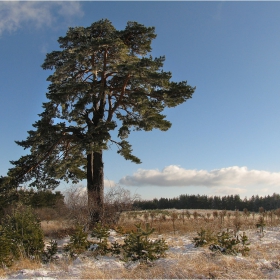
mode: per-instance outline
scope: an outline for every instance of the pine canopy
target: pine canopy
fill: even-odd
[[[52,52],[46,55],[42,68],[54,70],[53,74],[48,77],[50,84],[46,95],[49,101],[43,104],[43,112],[39,115],[40,119],[33,124],[34,129],[28,132],[27,140],[15,142],[25,149],[31,150],[29,154],[21,157],[18,161],[12,161],[13,167],[8,174],[16,183],[29,182],[37,188],[54,188],[59,184],[59,180],[71,181],[75,183],[82,179],[86,178],[87,155],[93,152],[97,152],[107,149],[112,143],[117,145],[119,154],[125,158],[139,164],[141,159],[132,154],[132,148],[127,139],[132,130],[140,130],[149,131],[155,128],[165,131],[170,128],[171,124],[162,113],[165,107],[174,107],[191,98],[195,88],[188,85],[186,81],[178,82],[170,81],[172,74],[163,70],[164,56],[154,58],[150,55],[152,41],[156,36],[154,27],[146,27],[136,22],[128,22],[124,30],[116,30],[110,21],[106,19],[98,21],[87,27],[81,27],[69,28],[65,36],[58,39],[61,50]],[[111,132],[118,128],[118,138],[113,140]]]

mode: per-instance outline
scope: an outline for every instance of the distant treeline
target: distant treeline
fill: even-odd
[[[25,205],[28,205],[34,208],[51,207],[53,207],[58,204],[64,204],[64,198],[63,194],[59,191],[53,192],[49,190],[40,191],[28,190],[24,189],[21,189],[7,193],[1,192],[0,190],[0,209],[8,206],[14,203],[20,202]]]
[[[249,199],[245,198],[241,199],[239,195],[233,195],[220,197],[220,196],[193,195],[180,195],[179,197],[170,199],[166,198],[155,199],[151,200],[139,200],[134,202],[134,207],[144,210],[157,209],[168,209],[172,208],[179,209],[206,209],[229,210],[238,210],[242,211],[245,207],[249,211],[258,212],[260,207],[263,207],[266,211],[275,209],[280,208],[280,195],[275,193],[271,196],[260,197],[259,195],[253,196]]]

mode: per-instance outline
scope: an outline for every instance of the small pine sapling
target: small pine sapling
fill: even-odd
[[[165,214],[160,214],[157,219],[158,223],[158,233],[161,234],[161,228],[162,222],[166,220],[166,218]]]
[[[151,225],[152,228],[153,224],[153,223],[156,216],[156,213],[153,211],[151,211],[150,213]]]
[[[227,218],[229,222],[231,217],[231,212],[227,212]]]
[[[1,225],[0,226],[0,264],[2,264],[2,266],[9,266],[12,264],[13,260],[12,248],[11,247],[12,241],[10,237],[6,234]]]
[[[102,226],[102,224],[101,223],[97,223],[92,231],[91,235],[92,237],[96,237],[98,239],[98,243],[95,243],[95,245],[97,245],[95,252],[95,253],[100,255],[104,255],[110,251],[109,247],[108,246],[108,242],[107,238],[108,238],[110,234],[109,230],[106,226]],[[117,247],[116,245],[115,247]]]
[[[247,220],[250,215],[250,213],[247,208],[244,208],[243,210],[243,214],[245,218],[246,222]]]
[[[84,231],[82,226],[77,226],[77,227],[74,233],[70,236],[70,240],[68,244],[64,246],[64,251],[67,253],[69,253],[70,257],[75,257],[79,254],[85,251],[89,246],[89,242],[87,239],[87,233]]]
[[[199,212],[195,211],[194,210],[193,215],[194,220],[197,220],[198,218],[198,213]]]
[[[227,254],[237,254],[238,252],[239,251],[235,249],[235,246],[240,243],[238,236],[235,237],[227,228],[227,231],[223,231],[223,232],[218,234],[217,236],[218,238],[218,242],[221,247],[224,248],[224,252]]]
[[[173,232],[175,236],[176,230],[175,226],[175,222],[178,218],[178,214],[176,212],[172,212],[171,215],[171,219],[173,228]]]
[[[260,216],[257,222],[256,227],[260,229],[260,234],[262,238],[264,235],[264,228],[266,224],[265,223],[264,217],[262,216]]]
[[[13,255],[17,258],[20,256],[26,256],[31,257],[40,256],[44,248],[43,233],[39,219],[35,215],[31,207],[27,207],[20,204],[14,209],[12,214],[5,217],[3,224],[3,230],[6,236],[8,236],[12,240],[11,244],[11,248]]]
[[[267,213],[270,219],[270,223],[272,226],[273,222],[274,212],[272,211],[268,211]]]
[[[236,235],[232,232],[227,229],[227,231],[223,231],[218,233],[217,236],[216,243],[209,245],[209,249],[213,251],[220,251],[221,253],[237,255],[239,253],[240,253],[244,256],[246,256],[250,250],[248,246],[250,245],[247,235],[243,231],[243,235]]]
[[[108,228],[104,226],[103,227],[101,223],[97,223],[93,229],[91,235],[93,237],[95,237],[100,240],[98,241],[101,242],[102,240],[103,239],[107,239],[109,237],[110,233]]]
[[[218,212],[217,211],[213,211],[213,217],[215,220],[218,216]]]
[[[148,223],[149,213],[147,212],[145,212],[143,216],[144,216],[144,219],[146,223]]]
[[[154,229],[149,227],[149,224],[146,224],[146,228],[145,230],[141,228],[141,223],[135,225],[137,229],[136,233],[132,231],[124,241],[123,249],[124,253],[123,259],[126,261],[130,260],[135,261],[137,260],[146,262],[148,261],[152,261],[165,256],[165,252],[168,248],[168,247],[164,239],[159,239],[152,241],[148,239],[149,235],[154,232]]]
[[[235,216],[235,217],[233,221],[234,231],[235,236],[237,236],[239,232],[242,225],[242,222],[240,218],[238,217],[240,216]]]
[[[212,231],[208,229],[208,230],[202,228],[201,227],[200,232],[197,232],[198,236],[193,238],[193,242],[196,248],[197,247],[201,247],[206,245],[212,242],[215,242],[215,237],[213,235],[213,231]]]
[[[248,247],[250,244],[248,237],[245,233],[244,231],[242,235],[240,235],[240,241],[242,245],[240,249],[239,248],[239,252],[244,256],[247,256],[249,251],[250,251],[250,248]]]
[[[185,221],[185,210],[183,210],[180,216],[180,218],[182,219],[183,225]]]
[[[57,242],[55,240],[51,240],[49,245],[48,245],[46,249],[42,254],[42,260],[45,264],[46,263],[52,262],[58,259],[55,256],[58,250]]]

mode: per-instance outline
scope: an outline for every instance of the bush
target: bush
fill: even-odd
[[[12,241],[10,237],[8,236],[7,235],[2,226],[0,226],[0,263],[6,265],[6,266],[10,266],[12,264],[13,258],[12,250],[11,245]]]
[[[168,247],[164,239],[160,239],[153,241],[148,239],[148,237],[155,229],[150,229],[148,223],[145,230],[141,228],[141,224],[136,224],[137,232],[131,232],[128,236],[124,241],[123,249],[124,253],[124,261],[130,260],[134,261],[138,260],[147,262],[148,260],[152,261],[165,256],[165,252],[168,248]]]
[[[210,243],[215,241],[217,239],[213,236],[213,232],[210,230],[206,230],[202,228],[201,228],[200,232],[197,232],[198,236],[193,238],[193,242],[195,246],[195,247],[199,247],[204,246]]]
[[[111,251],[111,250],[108,245],[108,241],[107,238],[108,238],[110,234],[109,230],[106,226],[102,226],[102,224],[101,223],[97,223],[93,229],[91,235],[92,237],[96,237],[99,241],[97,243],[93,243],[91,244],[91,248],[94,248],[95,254],[98,255],[104,255]]]
[[[219,251],[226,254],[233,254],[235,255],[240,252],[243,256],[247,255],[250,250],[248,246],[249,244],[247,235],[243,231],[243,235],[233,234],[233,232],[228,230],[220,232],[215,234],[211,231],[202,229],[198,233],[198,237],[193,238],[193,242],[195,245],[195,247],[199,247],[209,245],[209,243],[213,243],[209,247],[210,250],[215,251]]]
[[[82,226],[77,226],[75,232],[71,235],[70,236],[70,240],[68,244],[64,247],[65,252],[70,254],[69,255],[72,257],[74,257],[79,254],[85,251],[89,246],[89,242],[87,239],[87,233],[84,231]]]
[[[48,263],[53,261],[57,259],[56,258],[55,256],[58,250],[57,243],[55,240],[51,240],[49,245],[48,245],[46,249],[42,254],[42,260],[44,263]]]
[[[41,228],[40,222],[33,212],[31,207],[27,207],[20,204],[12,212],[12,214],[5,217],[3,224],[2,235],[2,239],[8,236],[11,241],[10,248],[14,256],[17,258],[20,256],[34,257],[40,255],[42,252],[44,247],[43,236],[43,232]]]
[[[262,216],[260,216],[257,222],[256,227],[259,228],[260,228],[260,233],[263,238],[264,232],[264,228],[266,225],[264,219],[264,217]]]

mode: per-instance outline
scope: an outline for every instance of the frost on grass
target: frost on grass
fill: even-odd
[[[97,258],[91,257],[89,251],[79,255],[75,260],[71,260],[64,258],[62,253],[59,253],[60,260],[54,264],[41,264],[39,268],[33,269],[22,269],[9,274],[3,279],[53,279],[110,278],[120,279],[125,278],[171,278],[175,279],[196,278],[213,278],[234,279],[238,278],[263,279],[280,279],[280,227],[266,228],[263,238],[255,229],[246,231],[251,243],[250,249],[250,253],[248,257],[236,256],[227,256],[212,252],[206,247],[195,248],[192,242],[192,237],[185,234],[181,236],[177,235],[162,235],[168,243],[169,247],[166,258],[162,258],[156,261],[152,264],[146,264],[145,270],[140,262],[130,262],[126,263],[121,261],[116,257],[101,256]],[[110,238],[115,240],[122,239],[114,231],[110,231]],[[65,239],[57,241],[59,246],[63,246],[68,240]]]

